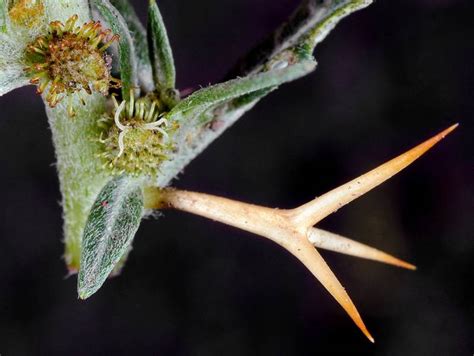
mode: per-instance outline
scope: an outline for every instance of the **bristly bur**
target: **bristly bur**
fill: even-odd
[[[120,88],[120,81],[110,76],[110,58],[105,51],[114,41],[118,40],[118,35],[111,35],[111,30],[104,30],[99,22],[91,21],[81,26],[76,26],[78,15],[73,15],[64,24],[59,21],[51,22],[46,34],[38,36],[33,42],[27,45],[25,59],[27,65],[25,69],[31,84],[37,85],[37,91],[40,95],[48,88],[46,99],[50,107],[54,107],[67,95],[71,100],[72,94],[83,91],[90,95],[93,90],[107,96],[110,88]],[[71,107],[71,117],[73,112]]]
[[[296,256],[334,297],[369,339],[373,340],[349,296],[315,248],[323,248],[411,269],[415,266],[383,252],[338,235],[314,228],[316,223],[339,208],[366,193],[410,164],[456,127],[451,127],[404,154],[296,209],[284,210],[266,208],[199,193],[174,190],[168,186],[188,163],[262,98],[282,84],[312,73],[316,66],[312,51],[344,17],[371,4],[372,0],[304,0],[287,22],[236,66],[225,82],[204,88],[182,98],[176,87],[176,74],[172,52],[163,19],[155,0],[149,0],[148,23],[145,29],[127,0],[13,0],[0,2],[0,95],[27,84],[35,84],[43,96],[55,146],[64,213],[65,259],[70,273],[79,272],[78,285],[79,298],[85,299],[95,293],[109,276],[119,273],[128,255],[133,239],[143,217],[154,210],[173,208],[196,214],[237,227],[271,239]],[[113,67],[120,79],[112,77]]]
[[[174,148],[173,136],[179,126],[177,122],[170,123],[164,116],[167,110],[167,105],[152,92],[135,100],[132,89],[128,100],[124,100],[119,104],[113,96],[114,110],[109,114],[105,114],[100,123],[104,127],[100,141],[103,145],[103,152],[99,155],[104,161],[104,168],[110,170],[114,174],[126,174],[130,176],[157,176],[160,163],[167,159]]]

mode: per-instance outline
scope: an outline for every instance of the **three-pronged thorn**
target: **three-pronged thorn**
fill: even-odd
[[[149,209],[173,208],[198,215],[248,231],[267,238],[279,244],[293,254],[306,266],[345,310],[370,341],[375,342],[364,324],[356,308],[347,293],[315,247],[321,248],[382,262],[413,270],[415,266],[376,249],[338,235],[314,228],[314,225],[343,206],[361,196],[402,170],[422,155],[459,125],[455,124],[419,145],[397,157],[364,174],[297,208],[288,210],[263,207],[200,193],[170,189],[147,188],[145,192],[145,207]]]

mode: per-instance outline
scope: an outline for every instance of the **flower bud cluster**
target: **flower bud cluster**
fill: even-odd
[[[126,173],[133,176],[156,176],[159,170],[160,163],[168,158],[169,154],[174,150],[173,135],[178,127],[176,123],[171,123],[164,117],[168,107],[152,92],[141,98],[135,99],[132,91],[129,100],[124,100],[119,104],[112,95],[114,109],[112,115],[107,115],[102,118],[99,123],[103,130],[100,140],[104,149],[100,156],[105,162],[103,166],[117,174]]]

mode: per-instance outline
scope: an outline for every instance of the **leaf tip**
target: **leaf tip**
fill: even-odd
[[[89,298],[89,297],[95,293],[95,291],[87,288],[78,288],[78,298],[81,300],[85,300]]]
[[[85,300],[89,298],[93,295],[101,288],[105,281],[105,279],[97,279],[88,281],[88,282],[83,280],[79,274],[79,276],[77,285],[77,289],[78,297],[81,300]]]

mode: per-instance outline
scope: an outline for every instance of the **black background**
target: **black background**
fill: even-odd
[[[471,355],[474,351],[473,308],[473,169],[474,3],[468,0],[382,0],[343,21],[317,49],[318,70],[310,76],[284,86],[264,100],[187,168],[175,186],[269,206],[294,207],[368,170],[459,120],[459,129],[411,167],[382,186],[324,220],[319,226],[380,248],[417,264],[416,273],[325,251],[324,256],[350,294],[377,342],[371,345],[332,298],[299,262],[275,244],[247,233],[183,213],[168,211],[163,219],[145,221],[139,231],[126,270],[87,301],[76,300],[76,277],[67,278],[63,263],[60,198],[54,165],[54,154],[42,102],[30,86],[0,98],[0,193],[2,205],[0,212],[0,355],[311,355],[329,353],[355,353],[383,355]],[[173,45],[180,89],[218,82],[237,59],[279,24],[298,5],[296,0],[164,0],[158,1]],[[140,13],[144,18],[146,1],[136,1]]]

